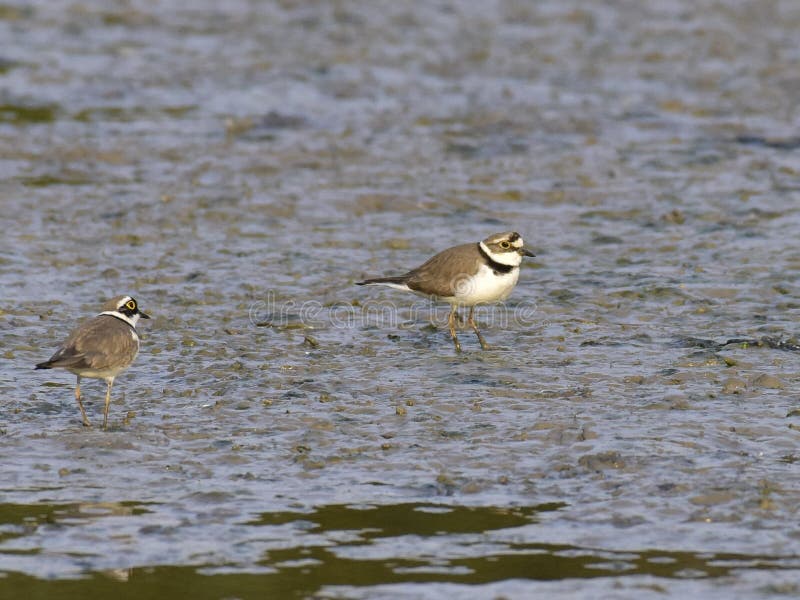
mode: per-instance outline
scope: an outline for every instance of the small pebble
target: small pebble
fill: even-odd
[[[784,389],[785,387],[784,383],[778,378],[774,376],[766,374],[762,374],[753,378],[750,383],[754,387],[770,389]]]
[[[747,386],[746,381],[736,378],[728,378],[724,383],[722,387],[722,393],[727,394],[737,394],[741,393],[746,390]]]

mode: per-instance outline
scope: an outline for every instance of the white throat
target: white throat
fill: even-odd
[[[132,326],[135,329],[137,323],[140,317],[139,313],[131,316],[128,316],[118,311],[114,310],[112,311],[106,311],[99,313],[102,315],[108,315],[117,318],[126,322]]]
[[[501,264],[514,267],[519,266],[522,260],[522,256],[516,251],[499,253],[495,253],[489,250],[482,240],[479,244],[482,250],[494,261]]]

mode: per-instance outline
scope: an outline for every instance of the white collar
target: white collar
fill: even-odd
[[[141,315],[135,314],[131,317],[130,317],[116,310],[106,311],[100,313],[100,315],[106,315],[114,317],[124,321],[128,324],[135,329],[137,323]]]
[[[517,252],[492,253],[482,240],[479,244],[481,248],[490,259],[495,262],[510,267],[517,267],[521,264],[522,256]]]

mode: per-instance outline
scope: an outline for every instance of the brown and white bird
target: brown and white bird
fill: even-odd
[[[136,300],[129,295],[114,297],[103,305],[101,313],[78,326],[49,360],[36,365],[36,369],[64,368],[77,376],[75,396],[81,412],[83,425],[91,427],[82,403],[80,385],[81,377],[102,379],[108,384],[105,402],[103,428],[107,428],[108,415],[111,391],[115,377],[132,364],[139,351],[139,337],[136,331],[136,326],[139,318],[150,319],[149,315],[139,310]]]
[[[449,248],[437,254],[420,266],[401,276],[372,278],[356,283],[356,285],[383,285],[448,302],[451,306],[448,322],[449,330],[457,352],[462,351],[455,330],[458,307],[471,307],[467,321],[475,332],[483,350],[488,347],[474,320],[474,309],[475,305],[498,302],[506,299],[517,284],[520,264],[524,256],[535,256],[524,245],[522,237],[517,232],[504,232],[489,236],[481,242],[465,244]]]

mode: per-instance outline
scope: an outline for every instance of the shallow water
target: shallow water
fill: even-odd
[[[241,2],[224,2],[42,2],[0,4],[0,207],[4,234],[0,248],[0,393],[5,407],[0,425],[0,596],[237,597],[402,598],[498,597],[741,598],[792,597],[800,590],[797,355],[795,335],[800,177],[797,150],[797,47],[800,7],[788,1],[615,3],[550,2],[376,3]],[[468,329],[460,333],[464,354],[455,355],[445,325],[446,309],[396,291],[354,287],[365,276],[403,272],[440,249],[514,228],[534,251],[509,302],[478,315],[491,349],[483,352]],[[89,380],[83,388],[92,429],[81,428],[69,373],[33,371],[75,324],[116,293],[132,293],[153,319],[140,324],[143,351],[115,385],[108,433],[100,429],[104,384]]]

